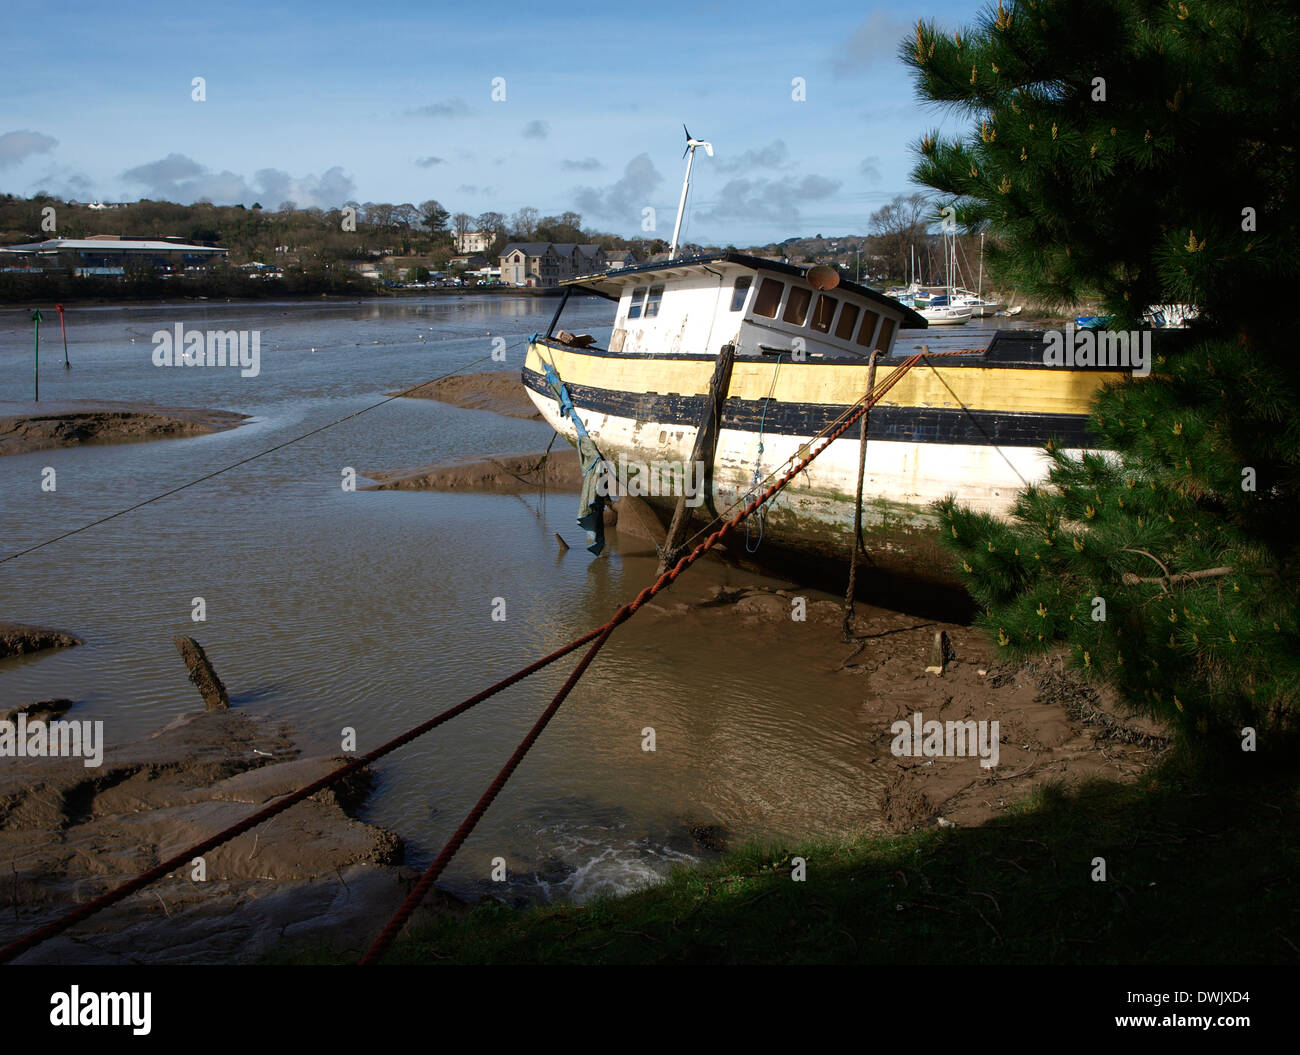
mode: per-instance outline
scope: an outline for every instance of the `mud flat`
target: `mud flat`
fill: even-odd
[[[815,591],[748,584],[743,574],[733,572],[733,585],[693,588],[684,581],[645,606],[661,646],[670,649],[672,636],[695,639],[716,634],[721,646],[743,639],[747,648],[782,650],[799,664],[806,696],[837,701],[856,712],[864,733],[863,750],[871,765],[886,768],[877,805],[885,830],[899,832],[925,826],[976,825],[1000,813],[1042,783],[1053,781],[1071,785],[1093,778],[1132,780],[1168,746],[1164,731],[1148,720],[1124,714],[1113,692],[1085,683],[1056,657],[1022,665],[999,663],[996,647],[977,629],[858,604],[850,642],[843,642],[841,603]],[[896,721],[912,724],[917,713],[923,722],[998,722],[996,766],[983,767],[974,751],[962,757],[925,756],[909,735],[909,754],[894,754]],[[937,634],[946,635],[948,657],[940,673],[934,672]],[[797,622],[791,614],[801,597],[806,618]]]
[[[82,640],[69,633],[58,630],[0,620],[0,659],[36,652],[48,649],[72,647],[83,644]]]
[[[145,740],[114,746],[111,721],[104,723],[107,746],[100,767],[87,767],[82,758],[5,758],[0,776],[0,945],[8,943],[338,767],[342,756],[300,757],[285,727],[229,710],[187,714]],[[242,961],[309,941],[353,949],[375,935],[410,888],[416,873],[402,867],[402,842],[390,832],[355,819],[354,812],[366,797],[370,777],[365,769],[205,855],[203,879],[189,865],[19,957],[17,963],[189,963]],[[64,699],[25,707],[28,721],[76,720],[76,708]]]
[[[409,397],[429,399],[452,404],[462,408],[484,410],[510,417],[539,420],[542,416],[527,394],[518,372],[486,372],[450,376],[426,384],[399,394]]]
[[[93,401],[18,402],[0,401],[0,456],[22,454],[33,451],[98,443],[122,443],[207,434],[235,427],[248,419],[247,415],[227,411],[193,408],[161,407]]]
[[[553,450],[549,456],[542,452],[500,455],[487,458],[470,458],[438,463],[416,468],[391,471],[368,471],[363,474],[376,482],[372,490],[413,490],[466,491],[490,493],[524,493],[538,490],[543,484],[554,490],[581,490],[581,476],[577,456],[567,444],[560,450]]]

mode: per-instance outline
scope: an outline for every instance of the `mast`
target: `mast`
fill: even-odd
[[[695,139],[690,136],[688,129],[683,125],[686,136],[687,145],[683,155],[688,160],[669,252],[669,260],[675,258],[677,250],[680,231],[684,215],[695,151],[697,147],[703,146],[708,156],[713,157],[713,148],[711,143]]]

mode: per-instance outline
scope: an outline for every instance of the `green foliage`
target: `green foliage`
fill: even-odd
[[[1031,800],[982,825],[778,847],[749,844],[716,863],[677,871],[663,883],[621,897],[519,911],[489,900],[470,910],[447,903],[400,937],[387,958],[391,963],[840,963],[1258,963],[1294,963],[1293,938],[1300,916],[1292,878],[1300,861],[1295,775],[1267,773],[1251,784],[1242,779],[1242,766],[1213,768],[1178,752],[1134,783],[1097,783],[1069,788],[1044,784]],[[354,937],[349,948],[283,949],[272,962],[355,963],[374,935]],[[1110,882],[1092,882],[1089,862],[1095,854],[1108,860]],[[808,883],[792,882],[789,864],[794,855],[807,860]],[[1189,868],[1188,847],[1196,847],[1195,867]]]
[[[987,10],[975,25],[949,36],[924,22],[899,51],[926,99],[947,104],[973,122],[970,133],[948,141],[933,132],[918,142],[917,180],[952,197],[962,225],[991,228],[998,237],[989,247],[989,264],[1002,281],[1048,303],[1072,304],[1089,289],[1101,291],[1105,311],[1135,322],[1148,304],[1170,301],[1195,303],[1212,322],[1236,317],[1261,285],[1296,276],[1296,219],[1290,205],[1295,174],[1297,69],[1300,41],[1293,5],[1279,0],[1183,4],[1154,0],[1028,0]],[[1246,208],[1255,209],[1255,232],[1243,230]]]
[[[943,143],[933,134],[918,143],[917,179],[951,196],[961,223],[990,229],[992,266],[1002,279],[1041,298],[1068,304],[1094,288],[1125,327],[1151,303],[1192,302],[1202,313],[1188,340],[1158,343],[1154,374],[1103,390],[1090,424],[1100,452],[1074,458],[1049,445],[1049,480],[1022,493],[1005,522],[942,502],[943,536],[961,564],[989,632],[1012,655],[1065,646],[1076,667],[1117,684],[1131,703],[1181,730],[1235,750],[1244,725],[1259,729],[1262,749],[1288,741],[1274,733],[1296,732],[1300,689],[1300,546],[1300,391],[1285,296],[1295,283],[1300,247],[1292,211],[1300,25],[1283,3],[1026,2],[989,10],[976,26],[948,37],[924,23],[902,49],[926,98],[951,104],[972,117],[974,131]]]

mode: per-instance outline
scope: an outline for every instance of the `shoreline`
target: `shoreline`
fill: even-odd
[[[352,758],[342,755],[303,757],[284,724],[234,711],[185,713],[143,740],[107,748],[99,768],[86,768],[80,758],[9,758],[0,773],[0,858],[11,866],[0,891],[0,945],[14,940],[253,812],[278,796],[301,787]],[[379,927],[405,895],[417,874],[402,865],[403,843],[394,833],[355,818],[370,791],[374,775],[367,768],[204,855],[201,868],[188,866],[19,957],[15,963],[224,963],[244,961],[268,951]],[[22,708],[32,721],[74,720],[76,706],[66,699]]]
[[[231,411],[199,408],[155,406],[144,404],[90,400],[56,400],[43,403],[34,401],[0,401],[0,457],[93,444],[129,443],[212,434],[234,428],[249,420],[251,416]]]
[[[1113,697],[1065,672],[1058,659],[1042,665],[998,666],[995,647],[971,626],[859,603],[850,644],[839,639],[840,601],[795,583],[773,588],[770,576],[731,566],[725,587],[687,579],[651,602],[628,634],[745,640],[750,648],[794,650],[806,672],[802,693],[834,701],[860,717],[864,762],[887,771],[875,806],[884,832],[904,835],[950,828],[973,830],[1012,814],[1027,797],[1059,784],[1079,787],[1100,778],[1131,785],[1163,755],[1162,733],[1119,714]],[[10,859],[14,879],[0,908],[18,909],[18,925],[0,918],[0,942],[13,938],[254,811],[259,805],[312,781],[337,764],[338,755],[303,758],[284,726],[237,710],[187,714],[146,739],[107,750],[102,769],[84,769],[79,760],[27,759],[0,770],[0,860]],[[364,779],[314,797],[208,855],[203,883],[178,873],[22,958],[24,962],[233,962],[373,937],[413,882],[398,835],[355,819],[371,785]],[[521,493],[539,488],[541,454],[516,454],[365,473],[377,489]],[[1001,759],[992,773],[972,757],[934,759],[890,756],[890,725],[917,712],[938,721],[999,719]],[[623,551],[645,556],[645,539],[662,539],[662,523],[640,500],[624,496],[610,510],[615,537],[633,540]],[[546,459],[547,488],[577,490],[578,458],[567,446]],[[456,398],[501,403],[501,375],[484,374],[448,386]],[[50,700],[20,708],[32,716],[75,717],[75,701]],[[423,919],[470,911],[449,895],[435,890]],[[939,632],[949,643],[940,673],[929,670]],[[802,596],[807,604],[807,620],[791,621],[791,603]],[[709,836],[723,850],[732,836],[719,831]]]

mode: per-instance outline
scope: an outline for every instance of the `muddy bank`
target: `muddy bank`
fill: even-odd
[[[72,647],[85,643],[81,639],[63,631],[0,620],[0,659],[50,649]]]
[[[544,486],[551,491],[580,491],[582,479],[577,456],[570,447],[558,451],[498,456],[486,459],[467,459],[436,464],[420,468],[391,471],[367,471],[363,475],[377,482],[364,490],[424,490],[514,494],[536,492]],[[665,529],[659,516],[643,499],[625,496],[605,506],[604,523],[627,536],[659,543],[664,540]]]
[[[877,806],[883,830],[899,832],[926,825],[974,825],[995,816],[1045,781],[1075,783],[1092,778],[1130,780],[1155,760],[1167,745],[1162,730],[1147,720],[1127,715],[1113,692],[1086,684],[1054,657],[1024,665],[1000,664],[995,646],[971,626],[922,618],[858,603],[850,642],[842,640],[842,603],[814,590],[749,585],[736,573],[737,585],[692,588],[684,581],[646,606],[648,615],[660,621],[660,635],[717,635],[720,640],[744,641],[747,648],[781,650],[799,664],[806,697],[837,701],[857,715],[863,732],[862,750],[870,765],[882,768]],[[987,758],[997,764],[984,768],[974,747],[963,757],[929,756],[910,735],[903,738],[912,754],[903,754],[894,722],[912,723],[917,713],[923,722],[979,722],[998,723],[997,745],[989,736]]]
[[[207,434],[235,427],[247,419],[247,415],[226,411],[194,408],[156,407],[94,401],[16,402],[0,401],[0,456],[95,443],[121,443]]]
[[[510,417],[540,420],[542,416],[527,394],[518,371],[508,372],[492,372],[456,375],[434,381],[405,392],[388,394],[428,399],[449,403],[462,408],[484,410]]]
[[[576,453],[566,445],[562,450],[552,450],[549,456],[542,452],[500,455],[484,459],[469,458],[433,464],[418,468],[389,471],[367,471],[362,474],[376,482],[372,490],[415,490],[470,491],[492,493],[521,493],[538,490],[543,484],[549,489],[578,491],[581,487],[581,474]]]
[[[343,756],[301,757],[283,726],[227,710],[186,715],[141,742],[114,745],[111,722],[104,722],[105,749],[100,767],[86,767],[82,758],[5,758],[0,778],[0,945],[23,935],[339,766]],[[369,791],[370,775],[365,770],[205,855],[201,877],[190,865],[19,958],[20,963],[108,963],[227,962],[249,958],[302,941],[332,940],[351,947],[374,935],[408,890],[415,873],[400,867],[404,848],[397,835],[354,818]],[[66,699],[27,707],[27,720],[76,719],[76,709]]]

